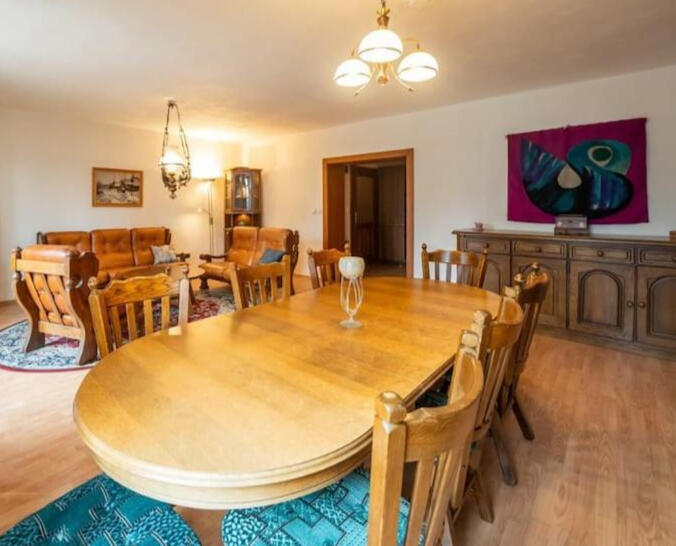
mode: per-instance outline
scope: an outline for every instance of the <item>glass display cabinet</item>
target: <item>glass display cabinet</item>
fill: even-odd
[[[261,169],[242,167],[236,167],[226,171],[225,178],[225,230],[237,226],[261,226],[262,214],[262,206]]]

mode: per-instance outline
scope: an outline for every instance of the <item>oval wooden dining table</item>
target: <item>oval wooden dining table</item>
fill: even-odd
[[[383,391],[395,391],[410,404],[451,366],[461,330],[470,326],[475,309],[497,313],[500,296],[485,290],[441,282],[399,278],[372,277],[364,280],[365,299],[358,316],[364,327],[345,330],[338,324],[345,316],[340,307],[338,285],[295,295],[288,299],[171,328],[131,342],[102,359],[84,379],[74,401],[74,419],[79,432],[101,469],[115,480],[137,492],[181,506],[215,509],[261,506],[303,496],[343,477],[366,459],[370,450],[375,398]]]

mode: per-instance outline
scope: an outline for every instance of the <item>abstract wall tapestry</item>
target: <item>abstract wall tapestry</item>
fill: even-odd
[[[555,216],[563,214],[579,214],[589,218],[590,223],[605,224],[623,224],[648,222],[646,174],[646,118],[641,118],[508,135],[508,220],[541,223],[553,223]]]

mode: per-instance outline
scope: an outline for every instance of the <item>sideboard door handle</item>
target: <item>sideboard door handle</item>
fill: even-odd
[[[597,256],[599,257],[603,257],[605,253],[604,252],[603,250],[598,250],[597,252]]]
[[[644,309],[646,307],[646,303],[644,302],[639,302],[638,305],[639,308]]]
[[[627,307],[629,308],[633,308],[634,306],[634,302],[630,300],[629,299],[626,303]]]

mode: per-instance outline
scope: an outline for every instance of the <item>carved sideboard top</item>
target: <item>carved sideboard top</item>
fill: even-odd
[[[595,242],[622,243],[634,245],[657,244],[661,245],[668,244],[676,246],[676,241],[672,240],[667,236],[660,236],[604,235],[600,234],[582,235],[555,235],[550,232],[541,231],[501,230],[486,230],[478,231],[474,229],[455,229],[452,234],[467,236],[481,236],[494,238],[517,239],[524,239],[555,240],[575,242]]]

